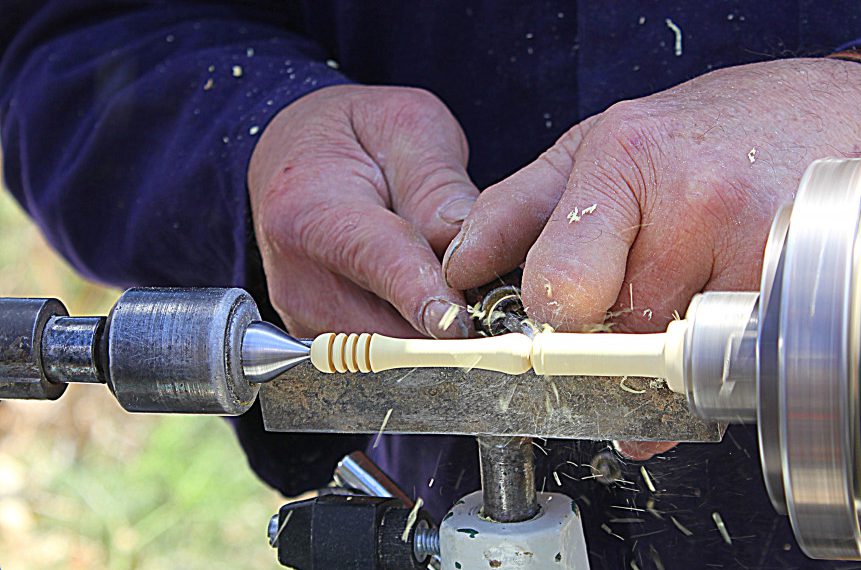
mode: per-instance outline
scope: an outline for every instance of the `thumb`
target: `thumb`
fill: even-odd
[[[587,330],[604,321],[606,312],[616,301],[625,277],[628,252],[637,234],[641,218],[638,197],[641,189],[630,185],[628,181],[641,180],[641,176],[633,173],[625,160],[615,158],[598,137],[591,137],[581,145],[574,170],[565,192],[528,256],[524,270],[522,294],[527,311],[532,317],[564,330],[574,331]]]
[[[459,233],[450,244],[443,260],[443,269],[448,285],[462,290],[483,285],[509,272],[522,264],[530,248],[537,238],[563,193],[572,168],[576,150],[598,116],[588,119],[569,130],[554,145],[530,164],[482,192]]]

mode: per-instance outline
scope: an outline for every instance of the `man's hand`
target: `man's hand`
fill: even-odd
[[[604,322],[608,315],[619,330],[663,331],[676,310],[683,315],[692,296],[703,289],[757,290],[763,250],[771,220],[780,205],[792,199],[803,171],[814,159],[829,156],[858,156],[861,151],[861,65],[833,60],[785,60],[720,70],[644,99],[623,102],[573,128],[534,162],[483,193],[446,253],[446,282],[459,289],[477,287],[525,262],[522,296],[530,314],[568,332]]]
[[[859,156],[861,149],[861,65],[852,62],[796,59],[718,70],[669,90],[642,99],[623,102],[571,129],[536,161],[482,193],[459,234],[448,248],[444,264],[448,284],[461,290],[483,284],[525,262],[522,295],[529,314],[564,331],[593,330],[609,321],[615,330],[650,331],[664,330],[676,311],[682,315],[694,294],[702,290],[757,290],[763,251],[771,220],[780,205],[792,199],[803,171],[813,159],[830,156]],[[641,449],[640,458],[651,454]]]
[[[469,320],[462,310],[448,327],[439,324],[452,304],[465,306],[461,293],[445,285],[439,260],[478,195],[466,172],[468,149],[462,130],[447,108],[430,93],[408,88],[339,86],[316,91],[287,106],[268,125],[255,148],[248,175],[254,226],[264,264],[271,300],[293,335],[309,336],[326,330],[379,332],[402,336],[417,336],[415,331],[437,337],[467,336]]]

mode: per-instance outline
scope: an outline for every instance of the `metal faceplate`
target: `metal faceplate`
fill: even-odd
[[[822,160],[812,164],[803,177],[793,208],[786,241],[781,297],[778,352],[781,463],[787,508],[797,538],[804,552],[815,558],[861,559],[861,535],[857,509],[858,493],[859,377],[859,286],[857,271],[859,216],[861,212],[861,160]]]
[[[689,412],[684,395],[675,394],[651,378],[627,378],[623,386],[638,393],[624,390],[619,378],[577,377],[540,377],[532,373],[516,376],[480,370],[421,368],[410,370],[395,370],[373,374],[323,374],[304,362],[288,374],[260,388],[260,398],[265,426],[268,431],[308,432],[375,433],[381,430],[388,433],[435,434],[482,434],[601,440],[680,441],[695,442],[720,441],[726,426],[702,421]]]

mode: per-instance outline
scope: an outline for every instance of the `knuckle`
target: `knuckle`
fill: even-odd
[[[663,138],[667,128],[663,121],[657,119],[643,103],[632,101],[618,103],[606,111],[599,122],[593,126],[584,143],[588,150],[584,157],[585,168],[581,168],[583,182],[617,207],[623,210],[629,218],[639,218],[641,211],[651,208],[668,163],[665,155]]]
[[[563,153],[563,156],[567,156],[569,160],[573,158],[585,138],[591,130],[593,126],[601,120],[602,115],[593,115],[575,125],[563,134],[556,142],[552,148],[556,148]]]
[[[723,180],[713,180],[704,184],[700,181],[697,186],[688,188],[685,193],[684,200],[686,208],[700,223],[723,226],[741,221],[738,217],[740,213],[747,212],[752,199],[752,189],[743,182],[727,179]]]
[[[613,213],[632,224],[638,223],[641,217],[640,197],[642,193],[629,172],[628,165],[619,162],[611,158],[606,158],[580,174],[572,184],[570,188],[575,197],[580,192],[581,187],[588,188],[589,193],[606,215]]]
[[[409,87],[400,87],[392,90],[392,97],[391,102],[396,106],[407,116],[414,114],[420,116],[430,113],[437,112],[445,107],[441,100],[437,96],[425,89]]]
[[[638,159],[651,160],[653,151],[661,148],[662,133],[669,129],[672,118],[661,114],[654,113],[652,107],[645,103],[637,101],[623,101],[612,106],[604,114],[599,124],[594,127],[596,133],[601,135],[601,139],[611,143],[615,149],[627,155],[634,160]]]
[[[466,175],[457,171],[450,164],[446,164],[435,159],[421,160],[411,168],[405,175],[401,186],[396,193],[402,195],[418,209],[435,206],[435,198],[457,187]]]
[[[573,157],[579,144],[574,142],[571,137],[565,135],[554,145],[540,155],[537,160],[547,166],[558,175],[561,180],[567,181],[571,174]]]
[[[386,101],[387,117],[391,124],[391,128],[397,132],[416,133],[442,132],[449,136],[456,134],[465,143],[465,139],[455,119],[443,102],[434,94],[426,90],[415,88],[398,88],[392,90]],[[452,133],[453,128],[456,132]]]

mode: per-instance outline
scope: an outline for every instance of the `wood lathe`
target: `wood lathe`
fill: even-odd
[[[665,333],[640,335],[537,332],[512,318],[509,308],[486,331],[495,336],[465,340],[395,339],[379,335],[326,333],[312,340],[297,339],[261,320],[253,299],[240,289],[131,289],[122,295],[108,317],[71,317],[56,299],[0,299],[0,399],[57,399],[69,383],[106,383],[122,406],[131,412],[241,414],[260,395],[266,426],[270,431],[320,431],[367,433],[381,429],[401,433],[465,433],[479,436],[483,490],[460,501],[438,528],[417,510],[368,501],[367,510],[404,523],[402,547],[386,538],[387,550],[374,567],[416,567],[456,560],[466,569],[482,548],[493,547],[513,560],[523,545],[553,557],[539,556],[525,568],[586,568],[588,564],[578,511],[565,495],[535,492],[529,437],[705,441],[721,439],[721,422],[757,422],[763,474],[774,508],[789,515],[797,539],[809,557],[861,560],[861,526],[856,508],[859,486],[859,349],[861,345],[861,249],[858,244],[861,209],[861,159],[814,161],[802,179],[794,203],[784,206],[774,219],[765,253],[759,292],[707,292],[696,296],[682,319],[671,322]],[[282,564],[299,567],[287,540],[302,541],[304,535],[281,534],[293,509],[285,507],[269,528]],[[607,396],[625,376],[665,380],[668,388],[652,390],[657,394]],[[583,409],[609,404],[604,423],[591,421]],[[642,397],[660,401],[631,417],[630,402]],[[677,414],[669,426],[649,422],[657,414]],[[457,532],[453,525],[475,529],[480,539]],[[519,525],[516,545],[509,525]]]

